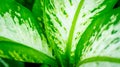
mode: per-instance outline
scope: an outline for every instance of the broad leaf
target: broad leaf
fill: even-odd
[[[47,34],[47,36],[49,36],[50,41],[51,41],[55,42],[52,44],[56,44],[57,46],[61,51],[61,52],[65,52],[66,45],[64,44],[67,44],[68,40],[68,38],[70,38],[71,37],[73,42],[73,47],[71,48],[74,48],[73,50],[72,50],[73,52],[75,48],[74,45],[76,45],[76,44],[78,41],[81,35],[85,30],[91,22],[89,22],[93,19],[92,17],[96,15],[98,15],[107,11],[110,9],[112,9],[113,5],[115,4],[117,0],[112,1],[112,0],[107,1],[101,0],[96,0],[98,1],[93,0],[89,1],[90,0],[85,0],[81,8],[80,10],[77,6],[83,3],[79,3],[84,1],[83,0],[79,1],[80,0],[57,0],[59,1],[53,0],[50,0],[46,1],[44,6],[45,10],[45,15],[44,22]],[[70,28],[71,30],[72,28],[71,26],[74,24],[75,29],[72,29],[74,30],[70,32]],[[76,9],[77,11],[77,8],[79,9],[77,14],[75,15]],[[70,36],[68,35],[71,33],[75,34],[74,35]],[[76,17],[76,20],[74,23],[73,20],[75,19],[74,17]],[[76,16],[78,14],[80,15]],[[93,5],[88,5],[91,4]],[[74,32],[75,30],[75,33]]]
[[[52,45],[53,46],[62,54],[66,53],[64,54],[68,57],[66,57],[66,62],[67,60],[69,64],[70,58],[71,60],[70,56],[74,56],[74,52],[77,44],[83,33],[89,25],[89,24],[93,23],[91,21],[98,15],[106,12],[113,8],[114,4],[118,1],[116,0],[108,0],[110,1],[106,0],[46,0],[48,1],[44,1],[44,12],[43,10],[44,21],[46,32],[48,39]],[[79,54],[78,58],[80,56]]]
[[[39,51],[29,47],[23,45],[18,43],[4,41],[0,41],[0,50],[1,48],[0,52],[0,56],[4,58],[7,58],[21,61],[26,62],[41,63],[43,63],[48,64],[53,66],[57,64],[56,63],[54,59]]]
[[[80,57],[80,61],[79,64],[88,63],[86,62],[104,61],[117,63],[115,64],[118,66],[120,64],[116,64],[118,63],[120,63],[120,33],[119,35],[120,31],[120,8],[116,8],[118,9],[110,10],[112,11],[106,14],[102,14],[95,18],[83,34],[80,40],[76,49],[76,55],[80,55],[79,56],[75,58],[78,59],[78,57]],[[106,65],[112,65],[111,63],[107,63]],[[99,65],[98,66],[102,64],[103,63],[99,63]],[[97,63],[93,63],[91,64],[95,64]],[[114,63],[113,65],[116,67]]]
[[[30,8],[24,5],[23,1],[24,2],[29,1],[27,0],[15,0],[21,2],[22,6],[13,0],[9,1],[10,0],[5,0],[0,2],[0,50],[0,56],[2,57],[9,58],[13,58],[20,61],[35,62],[46,63],[52,65],[56,65],[56,62],[57,62],[58,66],[62,67],[66,67],[66,66],[70,67],[83,64],[83,66],[87,66],[88,65],[83,63],[97,61],[101,61],[103,62],[98,62],[100,66],[104,61],[108,61],[116,63],[120,63],[119,60],[119,20],[120,18],[119,13],[120,9],[117,9],[113,10],[114,5],[115,5],[118,0],[35,0],[32,8],[30,5]],[[118,52],[118,55],[114,55],[109,51],[113,51],[113,53]],[[103,37],[107,35],[110,35],[107,37]],[[20,48],[24,49],[25,50],[20,50]],[[56,61],[55,63],[54,56],[56,60]],[[114,50],[114,49],[118,49],[118,50]],[[28,9],[24,8],[27,7]],[[111,11],[113,12],[108,12]],[[30,51],[31,53],[28,52]],[[103,53],[100,52],[102,51]]]
[[[18,51],[20,53],[15,52],[18,56],[24,51],[23,56],[24,54],[31,57],[31,59],[30,60],[26,59],[24,59],[20,60],[19,58],[15,60],[23,61],[36,62],[34,61],[39,62],[37,63],[41,62],[45,62],[44,61],[49,59],[53,61],[54,59],[53,60],[51,49],[48,44],[47,41],[43,35],[42,37],[41,29],[43,28],[40,28],[36,20],[30,11],[25,8],[16,2],[11,0],[12,1],[6,0],[0,2],[0,47],[1,45],[0,50],[1,54],[0,55],[1,57],[10,58],[9,56],[13,53],[14,54],[14,51]],[[40,61],[36,61],[38,59],[36,58],[35,60],[34,56],[37,56],[39,60]],[[34,53],[32,55],[31,52],[28,51],[30,50]],[[19,49],[15,49],[18,47],[19,45]],[[36,55],[34,52],[36,52],[37,51]],[[48,59],[44,58],[47,57]],[[14,59],[16,58],[14,57],[13,57]],[[9,52],[10,50],[10,54]],[[7,48],[9,49],[6,49]],[[45,56],[42,56],[43,55]],[[41,58],[43,59],[40,59]]]

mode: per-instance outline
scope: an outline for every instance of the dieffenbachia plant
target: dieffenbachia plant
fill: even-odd
[[[106,66],[110,67],[115,67],[120,66],[120,7],[114,8],[113,8],[118,1],[119,0],[35,0],[32,7],[28,8],[24,7],[25,3],[24,4],[24,0],[0,0],[0,57],[3,58],[7,58],[25,62],[41,63],[46,64],[53,67],[102,67]]]

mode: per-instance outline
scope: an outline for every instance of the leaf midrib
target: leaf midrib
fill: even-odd
[[[67,63],[68,61],[67,65],[70,65],[70,56],[72,43],[73,36],[75,29],[76,24],[78,19],[78,17],[80,13],[80,11],[84,2],[84,0],[81,0],[78,5],[77,9],[74,16],[70,30],[67,43],[66,46],[66,52],[65,52]]]

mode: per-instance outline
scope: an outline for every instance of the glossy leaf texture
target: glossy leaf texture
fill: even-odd
[[[10,0],[5,0],[0,2],[0,47],[1,45],[0,50],[0,56],[6,58],[11,58],[13,55],[13,59],[21,61],[35,62],[39,63],[43,62],[42,63],[49,59],[51,61],[47,61],[49,62],[54,61],[54,57],[52,55],[51,49],[48,44],[46,39],[42,36],[41,29],[43,28],[40,28],[36,20],[30,11],[22,6],[16,2],[12,0],[8,1]],[[20,56],[20,53],[26,56],[31,57],[31,59],[24,59],[23,56]],[[15,58],[16,55],[20,57],[22,59],[16,58]],[[35,61],[38,59],[39,59],[39,61]],[[15,48],[19,47],[18,48],[18,49]],[[34,57],[35,55],[36,57],[36,58]],[[31,52],[28,51],[30,50]],[[16,52],[17,51],[19,52]]]
[[[78,57],[80,58],[79,65],[80,65],[84,67],[87,67],[88,65],[92,67],[97,67],[95,66],[101,67],[102,65],[113,67],[119,67],[120,65],[120,7],[118,8],[109,10],[111,11],[106,13],[107,14],[102,14],[96,17],[88,27],[81,37],[81,38],[76,49],[76,55],[80,55],[77,57],[76,58],[77,61]],[[92,62],[90,63],[87,62]],[[84,64],[85,63],[87,64]],[[82,64],[84,65],[81,65]]]

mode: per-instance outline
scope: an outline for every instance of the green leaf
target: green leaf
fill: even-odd
[[[120,34],[120,8],[115,9],[113,10],[112,8],[111,12],[107,12],[106,14],[102,14],[96,17],[89,26],[86,30],[81,37],[81,38],[77,46],[76,51],[76,55],[80,55],[75,57],[77,58],[76,59],[80,58],[79,64],[81,65],[81,63],[87,62],[102,61],[112,62],[116,63],[120,63],[120,37],[119,32]],[[98,56],[100,57],[97,57]]]
[[[32,56],[34,60],[34,63],[36,59],[37,61],[37,58],[35,59],[34,56],[37,56],[39,59],[38,63],[44,60],[46,60],[50,59],[52,62],[54,59],[54,57],[52,55],[51,48],[50,48],[46,39],[43,35],[42,37],[41,29],[43,28],[40,28],[36,20],[30,11],[22,6],[16,2],[11,0],[12,1],[6,0],[0,2],[0,46],[2,47],[0,47],[2,54],[8,56],[5,58],[9,57],[9,53],[4,54],[4,49],[5,47],[5,52],[9,52],[9,49],[6,49],[7,48],[9,47],[11,51],[14,50],[12,51],[16,50],[14,51],[19,51],[18,55],[24,51],[23,56],[25,53],[28,57],[30,53],[31,58]],[[15,46],[16,46],[16,48],[19,47],[17,46],[22,47],[22,51],[20,48],[18,49],[15,49]],[[31,60],[26,60],[28,59],[22,61],[27,61],[32,62],[32,58]],[[42,54],[44,55],[42,59],[39,58],[43,56],[40,55]],[[10,44],[6,42],[11,42],[14,44]],[[28,51],[31,50],[34,54],[31,54],[32,53]],[[38,52],[36,53],[40,53],[39,54],[35,54],[36,50]],[[47,58],[43,58],[47,56],[49,58],[45,59]],[[1,53],[2,58],[3,57]],[[18,60],[20,61],[19,58]],[[26,50],[27,48],[27,52]],[[17,43],[19,44],[16,44]],[[28,48],[29,47],[31,48]],[[14,52],[13,53],[14,55]],[[14,58],[15,60],[15,57]]]
[[[30,10],[32,10],[33,5],[35,0],[14,0],[25,7]]]
[[[38,23],[39,27],[38,29],[42,29],[40,31],[40,36],[43,38],[45,38],[43,39],[48,41],[46,35],[44,22],[43,24],[44,20],[43,22],[43,10],[44,6],[43,5],[43,1],[41,0],[35,0],[35,2],[32,9],[32,12]]]
[[[89,1],[85,0],[85,1],[82,7],[81,12],[78,12],[78,14],[80,14],[76,22],[78,22],[75,25],[75,30],[74,28],[75,34],[74,32],[70,32],[71,27],[73,19],[75,15],[74,15],[77,9],[77,5],[78,6],[80,1],[74,0],[73,1],[71,0],[73,4],[71,5],[69,1],[67,0],[62,0],[58,1],[52,0],[48,0],[50,1],[46,1],[45,10],[46,11],[45,14],[45,21],[44,19],[45,23],[44,22],[46,30],[48,36],[49,36],[50,41],[56,42],[53,44],[56,44],[59,48],[62,51],[60,52],[65,52],[66,45],[69,33],[74,33],[74,35],[73,41],[74,43],[74,39],[78,36],[75,36],[79,31],[82,34],[86,28],[87,28],[90,23],[91,18],[95,15],[100,15],[98,14],[103,13],[107,11],[112,8],[114,4],[115,4],[117,0],[113,1],[112,0],[108,1],[103,1],[105,0],[101,1]],[[89,6],[88,7],[88,3],[92,4],[94,5]],[[78,37],[78,41],[79,39],[81,37]],[[78,28],[79,30],[77,33]],[[76,16],[75,20],[77,18]],[[74,46],[73,48],[75,49]],[[79,36],[81,35],[77,35]],[[90,22],[87,22],[88,21]],[[77,26],[78,25],[80,26]]]
[[[24,45],[17,43],[4,41],[0,41],[0,56],[4,58],[7,58],[21,61],[28,62],[40,63],[44,63],[52,65],[52,64],[56,64],[55,60],[52,58],[41,52],[30,47],[28,47]]]
[[[108,11],[113,8],[113,7],[117,1],[118,0],[108,0],[110,1],[102,0],[48,0],[46,1],[45,2],[44,9],[43,13],[44,11],[43,17],[44,15],[44,20],[45,28],[48,39],[50,42],[50,43],[54,48],[55,50],[57,47],[58,53],[59,51],[61,55],[62,54],[66,56],[64,60],[67,61],[68,61],[68,65],[71,65],[69,64],[74,62],[75,61],[71,62],[72,58],[71,56],[74,56],[74,52],[76,48],[76,46],[79,40],[86,29],[92,22],[91,22],[94,18],[95,17],[98,15],[102,14]],[[80,55],[77,56],[80,57]],[[76,59],[79,60],[79,59],[80,58]],[[67,63],[66,61],[65,63]]]
[[[115,5],[118,0],[66,0],[35,0],[35,2],[31,8],[31,5],[29,9],[29,7],[25,6],[25,8],[22,2],[26,0],[20,0],[21,4],[16,2],[13,0],[5,0],[0,2],[0,52],[0,56],[5,58],[9,58],[21,61],[34,62],[38,63],[42,63],[50,65],[62,67],[67,67],[78,66],[88,62],[98,61],[106,61],[115,62],[119,63],[119,56],[111,53],[109,54],[110,50],[115,49],[119,47],[119,43],[117,44],[115,43],[119,42],[119,38],[118,34],[119,28],[118,30],[119,23],[118,22],[120,18],[119,13],[120,10],[118,9],[113,10],[114,5]],[[101,52],[102,48],[104,50],[102,54]],[[107,35],[110,35],[107,37],[103,37]],[[114,44],[117,46],[112,46],[112,44]],[[119,50],[115,53],[119,52]],[[113,12],[108,12],[111,11]],[[112,32],[111,30],[112,27]],[[22,48],[23,50],[20,49]],[[100,59],[95,59],[98,58]]]

